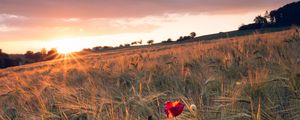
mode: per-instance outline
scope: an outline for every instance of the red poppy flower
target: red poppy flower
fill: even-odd
[[[165,104],[164,108],[165,110],[166,115],[167,113],[167,118],[170,118],[175,117],[181,114],[183,110],[185,105],[181,103],[179,102],[181,101],[177,101],[173,102],[167,101]]]

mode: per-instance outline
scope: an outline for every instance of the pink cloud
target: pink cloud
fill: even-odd
[[[167,13],[199,13],[203,12],[208,13],[220,13],[228,11],[233,12],[242,12],[260,9],[267,9],[280,6],[287,3],[295,1],[296,0],[0,0],[0,13],[7,13],[26,16],[40,17],[44,17],[77,18],[82,18],[84,17],[89,18],[98,17],[96,18],[119,17],[139,17],[153,15],[159,15]]]

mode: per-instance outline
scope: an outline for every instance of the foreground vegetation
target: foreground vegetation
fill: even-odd
[[[175,119],[196,119],[200,120],[209,119],[247,119],[251,120],[272,119],[300,119],[300,35],[298,27],[283,32],[260,34],[217,40],[192,42],[181,44],[161,45],[130,49],[115,50],[102,53],[93,53],[85,56],[71,55],[65,58],[46,62],[37,63],[0,70],[0,119],[48,119],[53,120],[68,119],[72,120],[97,119],[116,119],[125,120],[138,119],[145,120],[150,116],[154,119],[166,119],[163,109],[164,102],[168,101],[182,100],[186,106],[183,113]],[[196,105],[197,109],[188,107],[192,104]]]

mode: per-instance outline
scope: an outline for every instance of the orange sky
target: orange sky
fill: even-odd
[[[24,53],[28,50],[38,51],[42,48],[49,48],[56,47],[61,48],[65,46],[66,49],[79,50],[83,48],[108,45],[109,46],[116,46],[133,41],[142,40],[146,41],[153,38],[157,43],[168,38],[176,39],[180,36],[187,35],[193,31],[200,35],[235,30],[243,23],[250,23],[256,15],[263,14],[267,10],[271,10],[282,6],[287,3],[293,2],[293,0],[254,0],[250,1],[246,0],[212,0],[208,1],[202,0],[115,0],[108,1],[100,0],[72,0],[72,2],[65,0],[53,0],[49,1],[37,0],[0,0],[0,49],[8,53]]]

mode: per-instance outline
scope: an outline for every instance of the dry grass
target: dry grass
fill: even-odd
[[[273,119],[300,119],[300,34],[294,28],[287,31],[264,34],[256,34],[248,36],[224,39],[163,46],[158,46],[122,50],[80,56],[72,55],[65,59],[33,64],[0,70],[0,119],[16,119],[69,120],[83,120],[87,119],[94,120],[102,119],[107,120],[118,120],[147,119],[149,115],[154,119],[166,119],[163,110],[164,101],[181,99],[188,106],[195,103],[197,109],[186,107],[183,114],[176,118],[185,120],[190,119],[250,119],[254,120]]]

